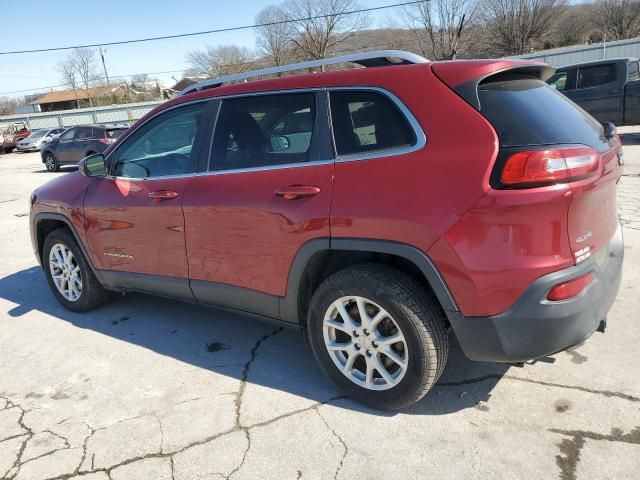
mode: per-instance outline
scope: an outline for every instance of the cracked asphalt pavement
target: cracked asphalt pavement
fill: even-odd
[[[637,479],[640,466],[640,261],[640,127],[622,129],[625,148],[626,171],[619,186],[619,208],[624,227],[626,260],[621,290],[610,314],[607,333],[597,334],[583,347],[521,368],[468,361],[454,342],[447,367],[438,385],[417,405],[397,413],[379,412],[346,399],[322,375],[296,329],[229,312],[138,294],[124,296],[88,315],[66,312],[55,300],[32,253],[28,233],[28,200],[31,190],[56,175],[45,172],[37,154],[7,154],[0,157],[0,479],[166,480],[201,479],[291,479],[484,478]]]

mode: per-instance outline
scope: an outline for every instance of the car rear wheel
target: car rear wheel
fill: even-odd
[[[308,323],[308,336],[316,359],[330,379],[355,400],[382,409],[395,410],[411,405],[424,396],[440,377],[446,362],[448,351],[448,338],[444,313],[438,303],[409,275],[386,265],[366,264],[348,268],[333,275],[323,282],[314,294],[310,305]]]
[[[50,152],[47,152],[44,157],[46,169],[50,172],[56,172],[58,171],[60,167],[58,162],[54,155]]]
[[[42,258],[43,265],[48,282],[57,300],[66,308],[75,312],[85,312],[93,309],[109,300],[111,294],[100,285],[72,234],[66,229],[57,229],[50,233],[45,240]]]

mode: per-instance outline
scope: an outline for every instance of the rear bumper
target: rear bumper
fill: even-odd
[[[615,299],[620,285],[624,250],[621,226],[619,224],[616,233],[602,251],[577,265],[539,278],[530,286],[511,308],[498,315],[487,317],[466,317],[457,312],[448,312],[452,327],[465,354],[472,360],[500,362],[522,362],[553,354],[581,343],[597,329],[601,320],[605,318]],[[547,293],[555,285],[584,275],[591,271],[596,279],[579,295],[566,301],[550,302],[546,300]]]

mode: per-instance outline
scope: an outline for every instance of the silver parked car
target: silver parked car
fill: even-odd
[[[65,128],[55,128],[51,129],[39,129],[34,131],[27,137],[21,140],[16,143],[16,149],[23,152],[32,151],[39,151],[44,143],[51,141],[65,131]]]

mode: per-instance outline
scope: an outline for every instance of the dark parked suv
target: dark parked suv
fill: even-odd
[[[577,346],[597,330],[604,330],[605,319],[619,288],[623,254],[622,235],[616,211],[616,185],[621,175],[621,144],[613,128],[603,126],[544,82],[554,71],[544,64],[512,60],[446,61],[433,63],[407,52],[387,51],[353,55],[258,71],[198,83],[148,114],[103,153],[82,160],[79,171],[55,179],[32,193],[30,217],[33,246],[53,292],[63,306],[81,313],[105,303],[114,292],[140,291],[193,302],[229,307],[299,325],[309,340],[316,359],[328,376],[352,397],[378,407],[396,409],[416,402],[435,384],[446,364],[450,334],[455,335],[468,358],[482,361],[523,362]],[[241,82],[248,78],[353,61],[364,68]]]
[[[128,127],[122,124],[96,124],[94,125],[81,125],[70,128],[53,140],[42,145],[41,150],[42,161],[45,165],[48,171],[55,172],[63,165],[75,165],[80,160],[87,156],[104,152]]]

